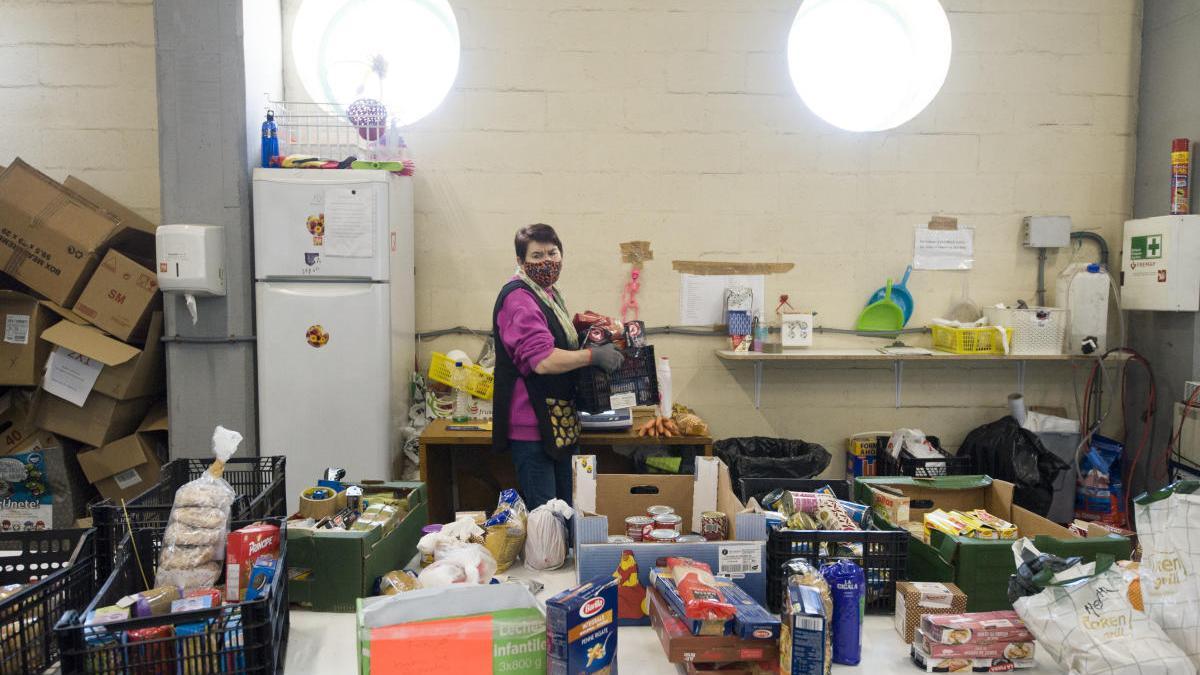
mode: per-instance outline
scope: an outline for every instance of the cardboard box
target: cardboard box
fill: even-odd
[[[160,400],[154,404],[137,429],[137,433],[143,436],[161,456],[169,456],[169,421],[166,401]]]
[[[937,659],[958,658],[976,659],[976,658],[1022,660],[1034,659],[1035,641],[1021,641],[970,642],[962,644],[947,644],[930,640],[921,631],[917,631],[912,645],[918,651]]]
[[[6,475],[8,490],[0,502],[0,530],[36,530],[72,527],[77,517],[85,513],[87,504],[93,493],[84,478],[75,459],[75,446],[45,431],[36,431],[2,458],[8,469],[17,469],[18,465],[27,473],[24,478],[17,479],[15,475]]]
[[[687,557],[709,565],[714,574],[730,578],[759,604],[766,604],[766,522],[763,514],[742,513],[746,508],[733,491],[728,469],[719,458],[697,456],[695,476],[598,474],[594,455],[576,455],[573,460],[573,497],[576,513],[573,522],[578,580],[615,572],[625,550],[632,551],[637,564],[639,580],[643,587],[651,587],[649,573],[661,558],[671,556]],[[658,543],[608,544],[609,534],[625,534],[625,518],[632,515],[643,515],[647,507],[656,504],[671,506],[683,519],[683,532],[700,532],[700,514],[706,511],[722,511],[730,518],[730,541],[664,544]]]
[[[18,390],[11,390],[0,396],[0,455],[10,454],[27,443],[35,434],[38,430],[31,424],[29,401],[25,393]]]
[[[727,621],[690,619],[686,615],[686,606],[667,568],[657,568],[651,572],[652,587],[695,636],[716,636],[733,635],[746,640],[777,640],[780,633],[780,621],[746,594],[731,580],[719,577],[715,578],[717,590],[724,596],[724,600],[735,607],[736,617]]]
[[[42,332],[53,321],[54,313],[34,296],[9,290],[0,290],[0,324],[3,328],[3,335],[0,342],[0,386],[36,386],[40,381],[45,363],[50,351],[50,346],[39,339]]]
[[[33,422],[37,427],[93,447],[100,447],[115,440],[133,434],[155,400],[151,397],[123,401],[92,393],[83,407],[79,407],[63,399],[39,390],[33,405]]]
[[[73,308],[74,312],[96,326],[122,341],[127,342],[136,338],[145,339],[152,311],[161,305],[156,273],[117,251],[111,250],[106,254],[79,297]]]
[[[161,341],[163,318],[161,312],[154,312],[149,321],[146,345],[140,348],[115,340],[93,327],[68,321],[61,321],[42,332],[42,339],[65,350],[83,355],[104,365],[95,383],[88,401],[96,394],[122,401],[157,395],[165,390],[165,360]]]
[[[770,640],[745,640],[736,636],[706,637],[693,635],[687,626],[669,607],[666,601],[652,588],[647,590],[651,624],[658,635],[670,663],[723,663],[741,661],[778,661],[778,643]]]
[[[51,301],[63,306],[72,305],[96,266],[108,242],[122,227],[117,218],[18,159],[0,175],[0,269]]]
[[[312,530],[289,527],[286,532],[289,600],[317,611],[346,612],[354,611],[357,599],[373,595],[375,581],[384,574],[404,566],[416,555],[416,544],[421,536],[421,528],[428,524],[428,509],[424,483],[396,481],[370,485],[370,491],[375,492],[386,489],[408,494],[410,512],[390,529],[375,528],[365,531]]]
[[[906,644],[911,644],[920,625],[923,616],[927,614],[960,614],[967,611],[968,597],[954,584],[934,582],[917,582],[897,581],[896,586],[896,606],[894,618],[894,624],[897,631]]]
[[[108,240],[111,247],[131,254],[142,259],[151,260],[155,258],[155,233],[158,226],[75,176],[68,176],[63,183],[64,187],[74,192],[118,219],[121,228]]]
[[[130,501],[158,483],[162,466],[153,448],[145,438],[135,433],[98,448],[78,453],[77,457],[79,464],[88,480],[94,485],[103,497],[119,504],[121,500]]]
[[[913,521],[922,521],[925,513],[936,509],[966,511],[980,508],[1015,525],[1021,537],[1029,537],[1040,551],[1066,557],[1079,555],[1091,563],[1099,553],[1111,554],[1118,560],[1128,559],[1131,544],[1127,538],[1115,535],[1082,539],[1072,535],[1067,529],[1013,503],[1014,485],[985,476],[975,475],[920,479],[901,477],[857,478],[855,484],[857,498],[864,503],[871,503],[872,497],[871,486],[886,485],[911,499],[910,516]],[[1011,541],[976,539],[934,531],[928,544],[917,537],[910,537],[907,560],[907,580],[953,582],[968,596],[968,610],[973,612],[1012,609],[1007,597],[1007,580],[1015,571]]]
[[[251,570],[258,558],[265,556],[277,557],[280,549],[280,530],[278,526],[267,523],[249,525],[229,533],[226,548],[226,576],[225,601],[232,603],[240,602],[246,599]]]
[[[951,615],[928,615],[922,619],[920,631],[925,641],[949,645],[958,645],[974,643],[1013,642],[1032,642],[1034,637],[1018,614],[1011,610]]]
[[[950,658],[935,658],[913,647],[911,651],[912,661],[921,669],[928,673],[963,672],[1002,672],[1035,668],[1036,664],[1034,659],[1015,660],[1001,659],[970,659],[958,657]]]
[[[611,576],[603,576],[557,594],[546,602],[547,672],[552,673],[567,673],[577,675],[617,673],[618,632],[617,617],[617,580]]]
[[[757,662],[706,663],[685,663],[685,672],[689,675],[779,675],[779,662],[763,661]]]

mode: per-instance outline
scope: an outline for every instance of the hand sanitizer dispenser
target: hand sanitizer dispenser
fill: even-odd
[[[224,226],[180,224],[159,226],[156,231],[156,262],[159,287],[165,292],[183,293],[194,325],[198,319],[194,296],[226,296],[226,283],[224,275]]]

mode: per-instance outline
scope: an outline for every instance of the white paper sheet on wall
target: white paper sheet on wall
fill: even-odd
[[[915,231],[915,238],[913,262],[913,268],[921,270],[968,270],[972,268],[974,260],[973,247],[973,228],[961,228],[950,230],[931,229],[925,226],[916,226]]]
[[[752,314],[762,311],[765,290],[765,275],[702,275],[680,274],[680,326],[710,326],[724,323],[725,293],[727,288],[738,286],[749,288],[753,291],[753,307]]]
[[[331,257],[344,257],[369,258],[375,255],[375,234],[376,220],[374,190],[369,187],[329,189],[325,191],[325,216],[324,255]]]

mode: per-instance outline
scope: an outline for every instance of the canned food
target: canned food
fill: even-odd
[[[634,541],[645,541],[654,524],[652,518],[647,516],[631,516],[626,518],[626,535]]]
[[[610,544],[627,544],[634,543],[634,539],[628,536],[622,535],[610,535],[606,541]]]
[[[652,518],[661,515],[673,514],[675,511],[672,507],[663,505],[656,505],[648,507],[646,514]]]
[[[721,541],[728,538],[729,524],[727,515],[725,513],[716,511],[710,511],[701,513],[701,533],[704,538],[711,541]]]
[[[678,539],[679,533],[672,529],[655,529],[650,532],[649,537],[649,541],[656,543],[667,543],[674,542]]]
[[[671,513],[654,517],[655,529],[671,529],[679,533],[681,530],[682,519],[679,515]]]
[[[680,535],[675,542],[680,543],[704,543],[706,540],[703,536],[695,534]]]

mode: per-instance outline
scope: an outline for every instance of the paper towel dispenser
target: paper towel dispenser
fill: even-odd
[[[200,296],[226,296],[226,283],[224,275],[224,227],[214,225],[174,224],[159,226],[156,231],[156,262],[159,287],[164,291]]]

